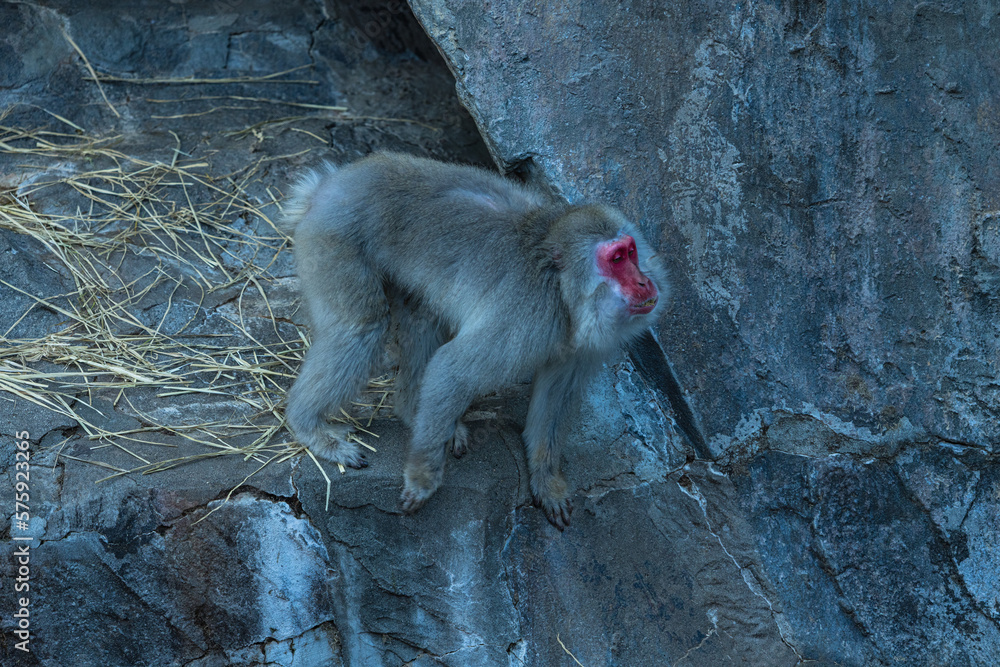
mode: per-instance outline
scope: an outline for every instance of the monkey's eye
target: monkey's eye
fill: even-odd
[[[621,254],[617,254],[612,258],[611,262],[616,264],[620,263],[624,258]]]
[[[631,257],[635,255],[635,250],[634,248],[630,248],[628,252],[628,256]]]

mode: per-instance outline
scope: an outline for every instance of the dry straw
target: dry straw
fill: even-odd
[[[281,209],[274,194],[264,201],[248,192],[272,192],[260,182],[261,161],[233,174],[211,175],[208,163],[188,158],[177,148],[166,162],[129,155],[118,149],[119,137],[92,137],[76,124],[52,114],[71,131],[31,130],[5,126],[0,115],[0,149],[28,176],[17,190],[0,190],[0,227],[34,238],[46,250],[46,263],[72,280],[70,293],[42,298],[1,280],[7,289],[21,294],[32,304],[0,337],[0,389],[75,420],[94,444],[86,458],[64,456],[108,468],[108,479],[131,473],[153,473],[200,459],[234,455],[257,462],[257,470],[303,453],[301,445],[278,437],[284,426],[283,395],[299,364],[306,345],[304,335],[274,316],[265,286],[273,280],[270,270],[288,242],[271,221]],[[218,420],[187,423],[177,411],[160,410],[144,415],[135,405],[151,406],[191,394],[217,395],[229,398]],[[223,331],[194,332],[208,314],[204,299],[224,289],[238,293]],[[40,338],[12,338],[26,315],[38,307],[59,314],[59,329]],[[92,397],[99,392],[138,418],[141,428],[108,431]],[[263,343],[248,328],[244,303],[253,299],[266,310],[276,342]],[[72,214],[39,211],[39,202],[66,200],[67,195],[84,203]],[[390,385],[385,378],[373,381],[372,417],[385,402]],[[99,455],[107,447],[127,453],[134,466],[111,465]],[[179,441],[197,444],[196,453],[181,456],[164,454]],[[186,316],[175,300],[177,294],[186,294]],[[163,309],[160,317],[149,318],[151,306]],[[192,305],[191,293],[201,295]]]

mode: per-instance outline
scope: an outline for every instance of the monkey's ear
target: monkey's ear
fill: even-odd
[[[556,270],[561,271],[565,268],[564,252],[560,244],[552,243],[548,245],[547,251],[548,257],[551,264]]]

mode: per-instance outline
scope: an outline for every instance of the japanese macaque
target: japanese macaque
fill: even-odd
[[[524,432],[533,500],[560,531],[569,524],[572,507],[559,467],[560,449],[586,382],[615,349],[653,324],[666,289],[661,263],[636,227],[617,210],[603,205],[567,206],[484,169],[383,152],[342,167],[328,165],[307,174],[296,184],[285,211],[284,229],[292,236],[297,267],[313,340],[288,398],[287,419],[298,440],[322,458],[358,469],[368,464],[355,443],[348,441],[349,426],[329,424],[324,418],[358,393],[378,367],[392,312],[400,321],[400,357],[395,412],[412,430],[401,501],[404,512],[417,511],[441,485],[447,449],[459,457],[466,449],[469,432],[461,419],[475,397],[533,375],[532,393]]]

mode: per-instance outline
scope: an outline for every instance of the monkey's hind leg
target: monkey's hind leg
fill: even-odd
[[[297,238],[296,256],[304,300],[310,314],[312,343],[307,352],[298,377],[289,392],[286,418],[297,439],[315,454],[333,462],[354,468],[364,468],[369,464],[357,445],[347,439],[353,429],[348,424],[331,424],[326,419],[327,414],[340,408],[363,389],[382,356],[383,341],[388,327],[388,306],[381,282],[374,271],[364,264],[350,248],[332,243],[311,243]]]
[[[468,430],[461,419],[476,393],[484,386],[490,386],[493,378],[500,377],[500,370],[483,367],[474,334],[458,337],[440,347],[428,363],[421,383],[418,410],[414,419],[412,440],[404,473],[404,488],[400,499],[404,511],[411,513],[420,508],[441,485],[447,449],[456,450],[465,448],[468,438]]]

